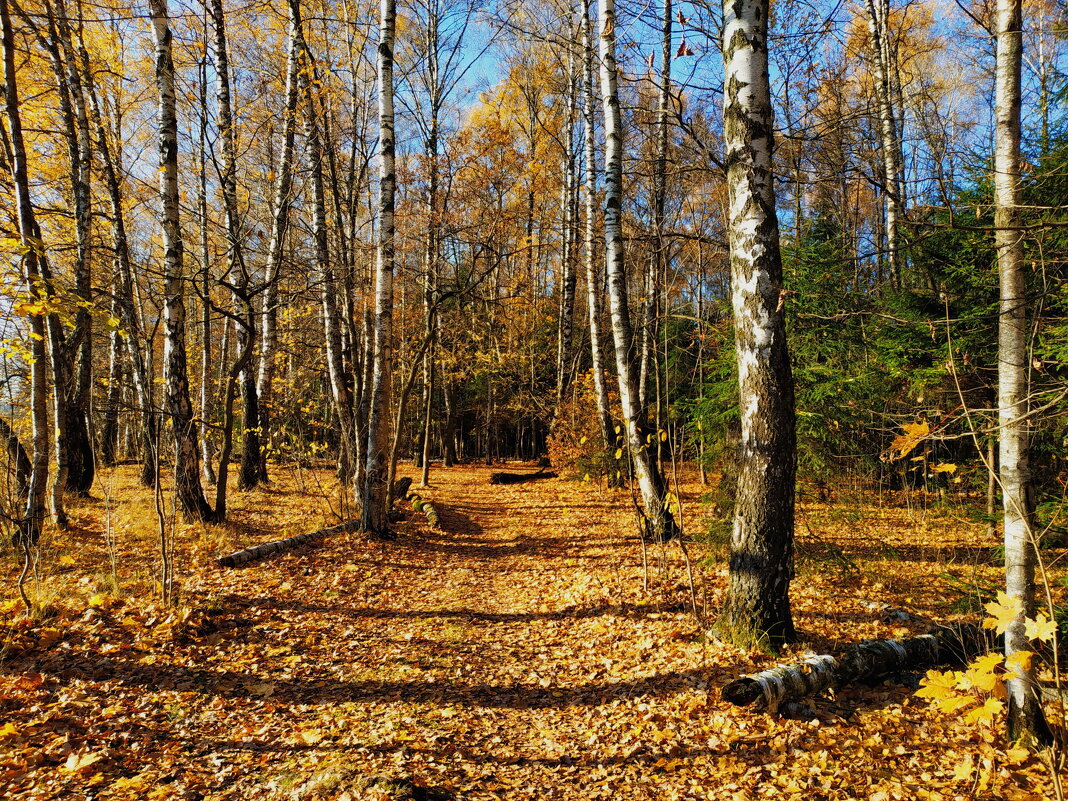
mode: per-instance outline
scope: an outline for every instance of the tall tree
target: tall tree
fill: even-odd
[[[48,413],[44,306],[47,302],[40,267],[40,259],[44,249],[31,200],[27,163],[20,109],[13,28],[7,0],[0,0],[0,43],[3,49],[5,106],[11,152],[11,171],[14,186],[20,245],[23,254],[22,269],[27,293],[43,308],[36,309],[29,315],[30,343],[30,403],[33,447],[32,466],[24,497],[25,505],[19,525],[19,536],[24,548],[37,543],[45,517],[45,498],[48,475]]]
[[[618,383],[627,443],[643,500],[645,535],[655,540],[666,540],[678,535],[677,524],[667,504],[666,486],[655,457],[656,432],[649,432],[638,391],[637,363],[630,357],[633,337],[628,297],[622,226],[623,181],[622,168],[624,149],[616,57],[616,20],[614,0],[601,0],[599,7],[600,61],[601,89],[604,118],[605,153],[605,185],[604,218],[605,254]]]
[[[878,108],[880,144],[883,159],[886,250],[893,281],[901,282],[900,224],[903,218],[905,203],[905,191],[900,123],[897,84],[897,51],[892,41],[889,0],[865,0],[865,9],[870,39],[871,61],[874,71],[876,103]]]
[[[379,163],[378,233],[375,290],[374,362],[366,457],[366,473],[361,491],[363,501],[362,528],[366,531],[384,535],[388,529],[388,511],[390,494],[388,462],[390,441],[390,404],[392,388],[392,343],[393,279],[395,252],[395,154],[393,65],[396,21],[395,0],[380,0],[380,35],[378,55],[379,139],[378,157]]]
[[[174,475],[178,502],[185,516],[196,519],[209,519],[213,512],[204,497],[201,484],[195,420],[189,394],[185,333],[186,317],[182,236],[179,217],[178,146],[174,70],[168,0],[149,0],[155,48],[155,73],[158,101],[159,173],[164,253],[164,377],[167,414],[171,421],[175,443]]]
[[[272,407],[274,392],[275,363],[278,341],[278,310],[279,296],[278,287],[286,233],[288,229],[293,190],[293,161],[295,145],[296,111],[298,99],[298,74],[300,59],[296,23],[291,10],[289,26],[285,108],[283,114],[283,143],[274,185],[273,212],[264,281],[259,372],[257,390],[260,402],[260,423],[263,445],[269,445]],[[261,468],[261,478],[265,480],[267,476],[264,464]]]
[[[783,281],[773,180],[773,122],[767,58],[768,0],[725,0],[723,7],[724,115],[728,200],[728,231],[741,424],[738,479],[727,594],[718,627],[720,634],[735,641],[752,643],[766,638],[775,645],[795,638],[789,599],[789,585],[793,575],[794,490],[796,466],[793,382],[786,340]]]
[[[594,47],[592,37],[590,13],[591,0],[582,0],[583,14],[582,40],[583,48],[583,130],[585,185],[584,271],[586,280],[587,302],[592,371],[599,427],[602,437],[602,444],[606,454],[614,445],[608,393],[605,377],[605,358],[603,352],[601,327],[602,305],[602,280],[596,265],[597,195],[597,157],[595,119],[596,106],[595,99]]]
[[[1029,462],[1030,426],[1028,395],[1028,372],[1031,360],[1028,351],[1029,312],[1020,210],[1021,194],[1021,105],[1022,31],[1021,0],[997,0],[994,184],[995,192],[995,237],[1000,285],[1000,305],[998,351],[999,468],[1004,510],[1003,527],[1007,594],[1019,602],[1020,611],[1005,633],[1005,656],[1029,649],[1024,618],[1035,613],[1035,566],[1034,509]],[[1026,738],[1048,742],[1050,733],[1043,715],[1036,679],[1028,661],[1012,660],[1007,670],[1008,730],[1010,739]]]

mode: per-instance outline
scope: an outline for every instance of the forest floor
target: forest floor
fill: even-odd
[[[271,486],[234,495],[226,526],[177,525],[174,530],[181,595],[172,609],[152,601],[158,531],[151,493],[134,487],[132,467],[110,471],[89,499],[72,504],[73,531],[48,534],[32,590],[48,601],[49,612],[27,621],[16,598],[17,557],[8,553],[2,566],[3,654],[0,660],[0,797],[33,799],[780,799],[1000,799],[1036,801],[1053,797],[1048,771],[1037,758],[1000,743],[1000,728],[937,712],[903,683],[851,688],[815,701],[796,719],[734,708],[720,700],[719,689],[733,676],[771,666],[773,658],[711,641],[690,612],[687,574],[678,548],[650,549],[645,570],[629,493],[556,478],[508,486],[488,485],[489,467],[435,468],[426,496],[440,509],[437,530],[416,515],[397,525],[398,540],[380,543],[349,533],[243,569],[221,570],[212,559],[239,547],[329,525],[345,514],[330,471],[276,468]],[[972,587],[998,586],[997,553],[979,524],[954,513],[861,504],[840,495],[833,504],[804,503],[799,515],[798,574],[792,594],[801,643],[782,656],[831,651],[859,639],[921,633],[930,622],[964,618]],[[698,600],[714,611],[726,585],[722,546],[691,544]],[[910,612],[910,621],[885,621],[868,607],[881,602]],[[699,510],[700,485],[691,480],[683,491],[684,511]],[[690,516],[691,532],[708,526]]]

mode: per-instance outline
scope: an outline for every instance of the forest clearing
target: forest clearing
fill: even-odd
[[[0,0],[0,796],[31,799],[734,799],[1063,801],[1068,755],[1068,237],[1068,6],[1056,0],[543,0]]]
[[[916,675],[872,686],[849,687],[787,716],[732,707],[718,697],[725,682],[773,663],[769,655],[741,650],[707,637],[690,610],[685,570],[677,546],[650,546],[647,593],[628,492],[564,478],[505,487],[489,485],[490,467],[458,467],[436,472],[435,487],[423,493],[441,509],[438,529],[410,510],[392,543],[375,542],[358,533],[339,535],[244,569],[219,568],[213,558],[242,546],[330,523],[339,488],[330,470],[278,470],[276,484],[240,495],[229,524],[182,526],[177,553],[181,597],[173,610],[150,602],[155,516],[136,495],[136,472],[118,467],[113,478],[112,524],[122,528],[114,550],[124,573],[143,576],[144,585],[112,595],[102,498],[72,506],[72,536],[48,543],[50,574],[41,577],[53,610],[28,628],[17,624],[8,588],[0,679],[4,715],[1,793],[26,799],[598,799],[1049,799],[1053,790],[1040,758],[1004,744],[997,723],[974,724],[914,697]],[[779,657],[786,661],[805,650],[829,654],[860,638],[887,638],[922,633],[931,622],[973,616],[976,605],[958,587],[997,586],[1000,566],[983,526],[956,511],[874,505],[842,493],[834,505],[804,502],[794,603],[802,641]],[[725,562],[713,557],[703,572],[710,606],[718,606],[725,588]],[[682,499],[698,516],[700,485],[688,469]],[[885,616],[882,604],[909,613],[908,621]],[[713,546],[692,545],[697,561]],[[3,586],[15,582],[7,563]]]

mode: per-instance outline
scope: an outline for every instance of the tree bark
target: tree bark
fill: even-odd
[[[361,493],[363,504],[361,523],[363,530],[381,535],[387,534],[390,491],[388,469],[390,422],[390,404],[392,393],[392,324],[395,221],[394,217],[396,176],[394,145],[393,53],[395,37],[396,13],[394,0],[380,0],[380,39],[378,53],[379,138],[379,174],[378,235],[375,291],[374,370],[372,378],[366,461],[366,473]]]
[[[724,2],[723,50],[725,83],[724,129],[726,150],[731,277],[741,422],[740,459],[727,595],[718,626],[720,635],[739,643],[753,645],[765,639],[775,646],[795,639],[789,599],[789,585],[793,575],[794,488],[796,466],[793,382],[786,340],[782,273],[772,171],[773,127],[767,55],[768,0]]]
[[[885,206],[886,246],[891,275],[899,285],[903,279],[900,250],[899,226],[904,210],[904,187],[902,167],[903,158],[893,84],[897,67],[895,55],[896,51],[892,44],[889,21],[890,7],[889,0],[865,0],[865,8],[871,44],[876,98],[880,126],[879,130],[885,182],[883,189]]]
[[[159,154],[159,173],[164,249],[165,336],[164,355],[164,377],[167,413],[171,421],[175,442],[175,480],[178,503],[184,514],[192,519],[209,519],[213,512],[204,497],[201,485],[196,430],[189,392],[185,335],[186,316],[182,241],[179,219],[179,194],[177,165],[178,145],[174,74],[167,0],[149,0],[155,47],[155,73],[158,96]]]
[[[264,282],[258,391],[260,403],[260,422],[263,445],[269,448],[271,440],[271,418],[274,390],[275,361],[278,341],[277,324],[278,289],[285,239],[288,228],[293,189],[292,170],[295,145],[296,111],[298,96],[298,75],[299,65],[298,36],[295,30],[295,22],[291,14],[287,65],[286,96],[283,126],[283,145],[275,182],[272,224]],[[266,479],[265,459],[261,469],[261,478]]]
[[[594,47],[592,42],[590,12],[591,0],[583,0],[583,42],[584,54],[583,77],[583,133],[585,153],[585,202],[584,267],[586,282],[588,322],[590,335],[591,363],[599,427],[606,456],[615,446],[608,393],[605,378],[605,366],[601,329],[602,307],[602,283],[596,265],[597,193],[597,156],[595,127]]]
[[[605,253],[618,382],[627,443],[642,496],[645,536],[659,542],[678,536],[678,526],[666,502],[666,487],[655,458],[655,446],[648,430],[638,391],[637,365],[630,357],[633,336],[629,309],[622,229],[622,176],[623,136],[615,55],[616,27],[614,0],[602,0],[599,9],[601,91],[604,111],[606,180],[604,211]]]
[[[7,0],[0,0],[0,44],[3,50],[5,106],[11,149],[11,168],[22,257],[22,273],[27,292],[34,304],[44,307],[47,303],[47,296],[40,269],[40,259],[44,250],[31,201],[26,155],[21,118],[13,29]],[[47,357],[45,345],[45,318],[43,308],[28,315],[29,349],[33,360],[30,366],[30,402],[33,456],[17,535],[24,547],[38,543],[45,516],[45,500],[49,463],[48,434],[49,418],[47,394]]]
[[[341,322],[337,294],[337,279],[330,259],[324,178],[324,159],[317,108],[309,75],[314,71],[314,60],[305,40],[299,0],[289,0],[292,29],[298,38],[298,48],[302,56],[302,64],[298,74],[300,93],[305,104],[304,125],[311,167],[313,207],[313,229],[317,269],[320,280],[328,374],[333,402],[338,418],[341,444],[338,461],[339,477],[346,481],[351,480],[354,473],[355,441],[352,391],[347,383],[342,354]]]
[[[1027,344],[1029,315],[1020,213],[1021,189],[1021,109],[1022,23],[1021,0],[997,0],[994,184],[995,196],[995,241],[1000,281],[1000,303],[998,356],[999,468],[1004,513],[1003,528],[1007,595],[1019,601],[1020,613],[1005,632],[1005,657],[1022,650],[1031,650],[1025,631],[1025,617],[1034,615],[1036,545],[1033,532],[1034,510],[1029,461],[1030,435],[1028,392],[1029,353]],[[1008,736],[1011,741],[1023,737],[1032,742],[1049,743],[1050,732],[1042,711],[1034,672],[1016,661],[1006,674]]]

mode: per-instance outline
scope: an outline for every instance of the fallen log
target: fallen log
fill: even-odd
[[[825,690],[858,682],[873,682],[900,671],[923,669],[943,664],[962,665],[976,655],[986,652],[991,644],[987,635],[975,625],[956,624],[951,626],[939,626],[927,634],[916,637],[888,640],[870,640],[846,648],[840,657],[812,654],[796,664],[778,666],[761,672],[740,677],[726,684],[721,692],[722,699],[739,707],[754,704],[773,712],[783,703],[796,701]]]
[[[543,479],[556,478],[558,473],[550,471],[540,470],[538,472],[532,473],[519,473],[497,472],[490,473],[489,484],[494,485],[501,485],[516,484]]]
[[[334,526],[300,534],[295,536],[246,548],[216,560],[219,566],[233,568],[290,551],[317,538],[356,530],[359,521],[351,520]]]

